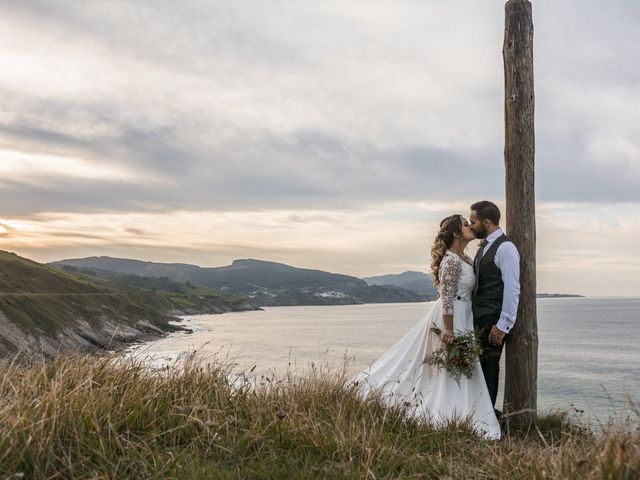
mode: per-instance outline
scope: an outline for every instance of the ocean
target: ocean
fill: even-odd
[[[184,317],[183,322],[193,333],[174,333],[162,339],[135,346],[128,353],[149,358],[156,366],[173,364],[195,351],[203,358],[214,355],[234,362],[238,371],[254,370],[253,374],[268,375],[301,374],[312,365],[339,368],[345,366],[351,374],[364,369],[397,341],[432,308],[433,302],[417,303],[328,306],[271,307],[258,311]],[[637,425],[637,415],[633,412],[640,407],[640,298],[590,298],[554,298],[538,300],[539,360],[538,383],[538,407],[540,411],[565,410],[574,418],[591,425],[606,425],[612,422],[620,423],[629,419]],[[504,353],[501,378],[504,382]],[[499,408],[503,394],[499,391],[498,402]]]

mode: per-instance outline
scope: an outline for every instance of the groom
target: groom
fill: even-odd
[[[481,361],[481,366],[492,402],[495,407],[499,381],[499,364],[505,337],[513,328],[516,321],[520,291],[519,268],[520,256],[515,246],[499,227],[500,211],[496,205],[488,201],[482,201],[471,205],[470,226],[477,239],[482,239],[474,261],[476,281],[472,303],[474,316],[474,326],[480,333],[480,339],[484,352]],[[496,411],[498,418],[501,412]]]

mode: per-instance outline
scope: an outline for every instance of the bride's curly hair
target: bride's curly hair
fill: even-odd
[[[436,288],[440,282],[439,276],[440,264],[447,250],[452,244],[454,240],[454,234],[457,233],[461,234],[462,230],[462,215],[458,214],[454,214],[442,220],[440,224],[440,229],[431,248],[431,269],[434,275],[434,281]]]

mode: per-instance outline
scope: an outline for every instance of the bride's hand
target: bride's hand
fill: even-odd
[[[452,330],[447,330],[445,329],[442,333],[440,337],[441,340],[443,344],[447,345],[453,342],[454,338],[455,338]]]

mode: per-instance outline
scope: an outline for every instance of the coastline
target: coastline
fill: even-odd
[[[172,309],[163,313],[152,311],[127,317],[123,315],[118,317],[102,313],[89,317],[78,317],[70,319],[67,325],[45,331],[37,325],[26,325],[18,319],[12,319],[0,310],[0,327],[3,333],[0,344],[0,355],[5,357],[41,354],[44,358],[51,359],[71,353],[90,353],[121,352],[133,346],[163,339],[173,333],[179,332],[192,333],[190,329],[183,325],[180,316],[199,315],[217,315],[234,312],[262,310],[249,302],[243,302],[238,304],[203,308]]]

